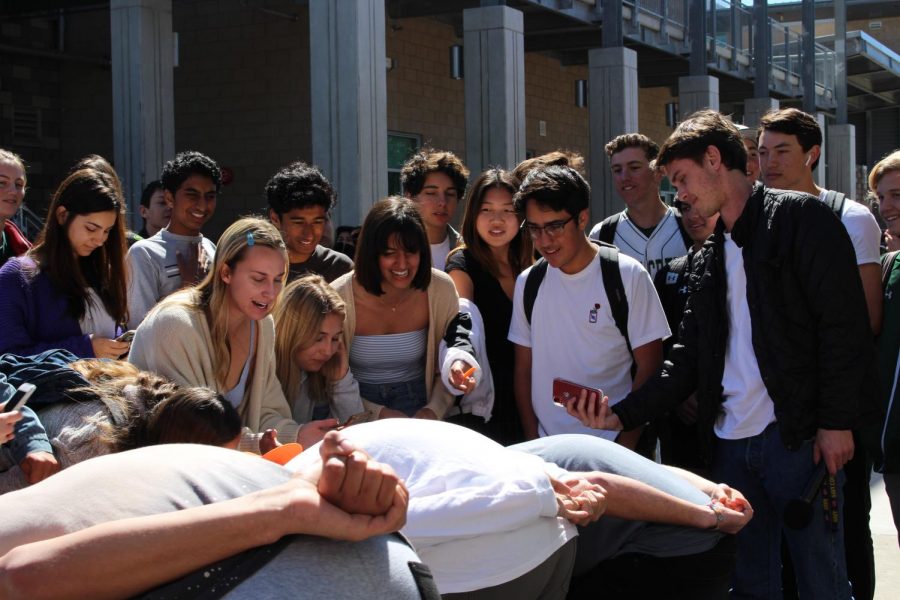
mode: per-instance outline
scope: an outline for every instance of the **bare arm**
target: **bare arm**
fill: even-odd
[[[663,356],[663,345],[662,340],[655,340],[632,350],[636,369],[632,387],[632,391],[640,388],[651,376],[657,372],[662,364]],[[635,449],[644,428],[641,426],[629,431],[623,431],[617,436],[616,441],[629,449]]]
[[[526,439],[536,439],[538,435],[538,421],[532,405],[531,382],[532,356],[531,348],[515,344],[514,391],[516,403],[522,423]]]
[[[859,265],[859,272],[862,283],[866,301],[871,328],[874,335],[878,335],[881,331],[883,311],[883,293],[881,279],[881,268],[879,263],[870,263],[868,264]]]
[[[460,269],[454,269],[448,273],[456,287],[459,297],[474,301],[474,287],[471,277],[465,272]]]
[[[180,577],[206,565],[247,549],[273,542],[287,534],[298,533],[355,541],[398,530],[404,525],[408,496],[391,472],[374,468],[367,471],[357,455],[352,473],[354,485],[362,484],[355,492],[344,489],[343,500],[357,504],[362,510],[352,515],[322,499],[316,486],[343,486],[348,473],[338,465],[329,465],[324,472],[320,463],[279,486],[231,500],[174,512],[109,522],[58,537],[16,547],[0,559],[0,598],[98,598],[128,597]],[[343,445],[339,435],[331,434],[323,445],[323,456],[328,462],[340,455],[356,455],[355,447]],[[381,503],[387,510],[377,515],[372,503]],[[379,481],[379,472],[388,473],[388,482]],[[395,494],[389,494],[391,483],[396,484]],[[333,475],[340,483],[330,480]]]
[[[573,477],[580,477],[593,484],[600,485],[606,492],[606,514],[620,518],[684,526],[701,529],[717,529],[726,533],[735,533],[745,526],[754,513],[748,504],[740,511],[717,505],[715,511],[707,505],[699,505],[666,493],[644,483],[627,477],[594,471],[587,473],[572,473]],[[725,518],[722,522],[718,520],[717,513]],[[571,480],[565,480],[566,484],[575,485]]]

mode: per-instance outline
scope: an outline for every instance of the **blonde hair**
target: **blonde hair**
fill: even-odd
[[[17,154],[11,151],[1,148],[0,149],[0,163],[10,163],[18,166],[22,171],[24,177],[26,169],[23,159]],[[26,177],[26,184],[27,182],[27,175]]]
[[[343,320],[346,316],[345,303],[338,293],[328,285],[322,277],[317,275],[308,275],[293,282],[284,289],[281,300],[275,311],[276,335],[275,348],[276,372],[286,397],[290,403],[299,391],[301,372],[294,362],[297,353],[311,346],[315,341],[325,317],[332,313],[338,313]],[[332,394],[332,382],[336,380],[340,364],[340,356],[336,352],[318,373],[307,373],[310,398],[313,403],[320,404],[330,403]]]
[[[225,387],[231,359],[231,351],[228,337],[229,319],[229,312],[227,308],[227,285],[221,276],[225,266],[233,270],[243,259],[247,249],[252,246],[272,248],[283,254],[286,276],[288,265],[288,253],[280,233],[270,222],[257,218],[246,217],[237,221],[227,228],[218,241],[212,267],[202,282],[197,285],[187,297],[187,307],[204,311],[210,330],[216,383],[220,389]],[[278,297],[273,304],[278,305]]]
[[[886,156],[874,166],[869,175],[868,181],[869,187],[872,192],[877,194],[876,189],[879,182],[884,176],[891,172],[900,171],[900,150],[896,150]]]

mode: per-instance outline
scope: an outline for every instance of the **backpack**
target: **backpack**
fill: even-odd
[[[614,239],[617,226],[622,216],[621,212],[610,216],[603,220],[600,225],[600,229],[598,233],[598,240],[610,245],[614,244]],[[693,241],[688,234],[680,216],[675,215],[676,222],[684,244],[686,249],[690,249],[693,245]]]
[[[629,353],[632,357],[632,375],[634,375],[635,365],[633,358],[633,352],[627,328],[628,316],[628,303],[619,267],[618,248],[612,244],[590,240],[599,247],[600,264],[602,277],[605,290],[610,303],[610,309],[617,328],[624,337]],[[539,288],[547,272],[548,264],[545,259],[541,257],[533,266],[526,279],[523,296],[525,315],[530,325],[533,310]]]
[[[834,213],[840,220],[842,213],[846,198],[846,197],[843,193],[832,190],[828,190],[825,195],[824,202]]]
[[[882,290],[886,290],[889,279],[896,258],[900,251],[892,251],[881,256],[882,276]]]

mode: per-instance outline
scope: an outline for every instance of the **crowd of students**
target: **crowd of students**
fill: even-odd
[[[170,456],[142,446],[190,442],[262,453],[287,443],[308,449],[288,465],[305,483],[254,474],[253,462],[242,462],[223,475],[219,452],[183,450],[198,472],[158,470],[177,487],[231,477],[248,483],[218,499],[307,485],[337,513],[307,506],[297,514],[334,525],[338,540],[376,537],[402,526],[434,574],[440,594],[484,592],[484,597],[582,597],[602,586],[617,595],[681,594],[685,597],[798,597],[872,598],[874,574],[867,505],[870,468],[882,468],[896,518],[900,518],[900,484],[894,469],[900,311],[891,311],[892,290],[900,281],[897,252],[880,257],[881,229],[869,208],[813,184],[822,138],[815,119],[793,108],[766,114],[758,130],[740,129],[721,114],[704,110],[686,119],[662,146],[637,133],[620,135],[605,145],[613,181],[626,209],[590,227],[590,193],[579,155],[558,151],[474,176],[452,152],[423,149],[400,172],[404,194],[375,202],[353,243],[353,259],[324,244],[336,192],[318,169],[298,161],[278,171],[264,187],[268,218],[239,218],[213,243],[202,231],[215,211],[222,175],[214,159],[185,151],[167,163],[140,200],[145,227],[137,237],[125,231],[123,190],[110,163],[94,155],[79,162],[54,193],[43,231],[32,248],[10,221],[25,195],[26,167],[16,154],[0,150],[0,191],[4,264],[0,270],[0,386],[6,398],[21,381],[41,382],[40,393],[25,409],[0,415],[0,491],[43,482],[51,498],[95,477],[97,455],[125,453],[107,468],[120,475],[138,461]],[[128,526],[183,544],[158,499],[45,528],[45,535],[23,527],[0,552],[0,574],[16,557],[40,574],[47,556],[83,542],[96,552]],[[104,576],[130,594],[176,580],[203,565],[272,541],[253,538],[132,579]],[[900,237],[900,159],[896,152],[874,167],[869,181],[888,231]],[[811,502],[812,523],[797,529],[783,526],[785,507],[817,481],[837,510]],[[220,517],[201,493],[180,507],[194,506],[198,529]],[[679,192],[673,206],[662,201],[658,186],[665,175]],[[0,496],[14,510],[35,498],[23,491]],[[464,198],[461,233],[449,225]],[[321,533],[320,523],[277,532]],[[671,471],[629,450],[687,469]],[[297,582],[274,569],[269,575],[286,586]],[[347,249],[351,230],[338,230],[339,244]],[[152,557],[148,549],[127,555],[134,561]],[[699,534],[697,526],[738,536]]]

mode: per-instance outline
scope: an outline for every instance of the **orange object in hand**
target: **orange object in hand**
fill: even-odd
[[[464,378],[467,379],[473,376],[476,371],[476,367],[473,366],[464,373]]]

